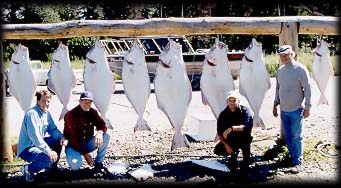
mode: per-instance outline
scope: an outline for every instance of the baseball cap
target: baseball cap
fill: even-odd
[[[280,47],[278,51],[279,56],[281,54],[290,54],[288,53],[292,52],[292,47],[289,45],[284,45]]]
[[[93,101],[93,93],[89,91],[86,91],[82,92],[80,96],[80,100],[89,100]]]
[[[237,92],[233,90],[232,90],[228,92],[226,99],[227,100],[230,98],[234,98],[239,99],[239,95],[238,92]]]

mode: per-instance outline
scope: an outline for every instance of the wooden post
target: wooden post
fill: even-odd
[[[293,47],[292,48],[296,55],[295,58],[296,62],[298,59],[298,24],[300,23],[294,22],[282,22],[281,27],[281,31],[279,35],[279,46],[285,45],[289,45]],[[284,135],[282,127],[282,121],[280,127],[280,140],[283,141],[284,141]],[[281,65],[281,63],[279,60],[279,64]]]
[[[298,23],[296,22],[282,22],[281,26],[281,30],[279,36],[279,46],[285,45],[286,44],[292,46],[293,51],[296,53],[295,60],[298,60]]]
[[[0,131],[0,137],[3,139],[0,139],[0,147],[2,150],[1,162],[5,161],[12,162],[13,160],[13,153],[10,141],[10,137],[8,120],[7,115],[7,104],[5,98],[6,87],[5,86],[4,72],[3,71],[0,75],[1,86],[0,93],[1,101],[3,102],[0,102],[1,106],[0,115],[1,116],[0,121],[0,126],[1,124]],[[3,48],[2,42],[0,40],[1,60],[0,66],[1,70],[4,70]]]

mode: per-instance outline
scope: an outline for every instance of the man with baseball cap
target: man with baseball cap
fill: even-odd
[[[240,170],[247,170],[249,166],[250,162],[250,147],[252,139],[251,133],[253,124],[253,119],[251,114],[249,108],[240,104],[239,95],[236,91],[233,90],[228,93],[226,98],[227,106],[220,114],[217,120],[217,131],[219,138],[219,143],[215,146],[214,153],[218,155],[228,156],[231,155],[229,162],[229,166],[231,170],[235,170],[238,164],[237,157],[240,149],[242,150],[243,156],[243,162]]]
[[[291,158],[292,172],[297,174],[300,170],[300,166],[303,157],[302,136],[302,119],[307,118],[310,114],[311,102],[310,104],[311,96],[310,80],[308,70],[304,65],[297,62],[294,59],[295,54],[290,45],[284,45],[279,48],[278,53],[282,64],[279,68],[276,74],[276,91],[273,109],[273,114],[276,118],[278,115],[277,110],[277,106],[280,105],[280,114],[285,143],[288,147],[289,154]],[[302,104],[305,98],[304,107]]]
[[[93,100],[93,94],[89,91],[84,91],[80,96],[79,105],[74,108],[67,113],[64,118],[64,134],[69,142],[65,149],[67,161],[72,171],[73,170],[79,170],[82,164],[82,155],[86,161],[89,166],[94,166],[95,173],[108,173],[107,169],[103,166],[103,162],[105,157],[106,150],[109,143],[110,136],[106,133],[107,129],[105,122],[95,109],[91,107]],[[97,149],[97,155],[94,161],[92,157],[91,152]],[[94,137],[94,128],[96,128],[96,133]]]

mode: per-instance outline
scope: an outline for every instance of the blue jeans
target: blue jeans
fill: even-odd
[[[82,157],[81,153],[77,151],[73,148],[71,146],[67,145],[65,148],[65,150],[67,161],[69,165],[72,170],[79,170],[82,164]],[[106,133],[104,133],[103,136],[103,144],[102,146],[98,148],[97,153],[97,155],[95,159],[95,163],[102,163],[104,160],[108,144],[109,144],[110,136]],[[82,149],[89,153],[97,149],[95,145],[94,142],[95,137],[94,136],[86,143],[81,145]]]
[[[285,141],[287,145],[290,156],[291,156],[293,165],[300,165],[303,157],[303,152],[302,131],[302,121],[303,117],[302,113],[304,109],[300,108],[296,110],[291,112],[287,112],[281,111],[281,115],[282,127],[284,135]]]
[[[30,173],[34,173],[39,171],[43,169],[49,169],[53,167],[57,167],[57,164],[59,160],[62,147],[60,144],[60,141],[53,139],[55,138],[49,137],[45,137],[44,139],[50,148],[58,154],[58,160],[54,163],[52,162],[47,154],[43,153],[43,151],[37,147],[30,147],[25,149],[20,155],[21,158],[26,161],[31,163],[28,166],[28,170]]]

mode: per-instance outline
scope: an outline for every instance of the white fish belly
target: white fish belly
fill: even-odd
[[[259,64],[259,67],[253,67],[252,70],[248,67],[242,67],[240,71],[240,86],[241,94],[245,96],[250,104],[251,107],[254,112],[259,113],[264,97],[268,89],[267,83],[270,83],[268,82],[269,76],[268,78],[267,72],[265,68],[263,70],[262,64]]]
[[[148,100],[150,93],[150,82],[149,77],[147,72],[142,70],[137,67],[135,67],[135,69],[134,73],[130,72],[129,67],[123,67],[122,78],[125,93],[128,99],[133,106],[137,114],[141,115],[144,113],[146,104]]]
[[[113,79],[112,74],[109,72],[93,71],[86,71],[84,75],[84,79],[85,89],[92,92],[94,98],[94,102],[97,108],[101,113],[104,116],[108,108],[112,96],[113,88],[114,90]]]
[[[332,67],[331,66],[330,62],[320,62],[319,59],[315,59],[313,62],[312,72],[313,78],[316,82],[322,94],[325,90],[327,86],[329,78],[330,78],[330,71]]]
[[[73,74],[72,70],[62,70],[64,69],[59,70],[53,67],[51,70],[51,78],[54,85],[55,91],[60,101],[63,105],[67,105],[69,101],[71,93],[73,82]]]
[[[201,88],[202,96],[203,94],[217,119],[219,115],[222,110],[226,108],[227,104],[226,103],[226,96],[229,91],[234,90],[234,86],[232,77],[233,76],[229,77],[227,70],[219,72],[218,71],[216,77],[213,77],[210,73],[210,71],[204,72],[201,78]]]
[[[10,86],[10,90],[11,92],[15,97],[23,110],[26,111],[30,108],[32,104],[32,100],[36,91],[36,83],[35,78],[32,71],[30,67],[26,66],[21,66],[19,72],[17,71],[15,67],[11,68],[11,69],[8,76]]]
[[[187,111],[191,97],[190,85],[189,85],[188,81],[182,72],[177,72],[175,75],[173,71],[172,80],[163,72],[165,74],[158,74],[154,81],[155,85],[155,92],[159,108],[165,113],[170,120],[173,126],[179,131],[183,125],[183,124]]]

